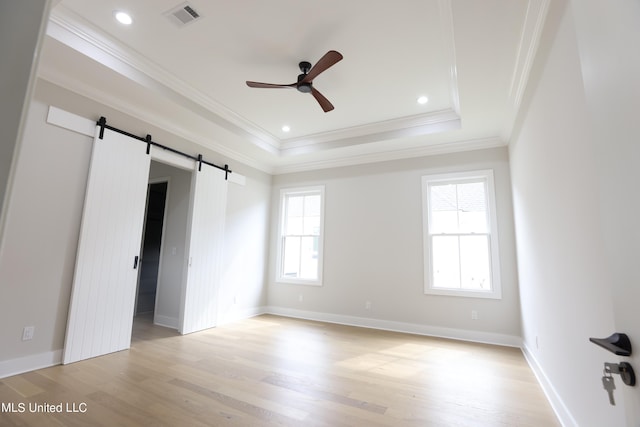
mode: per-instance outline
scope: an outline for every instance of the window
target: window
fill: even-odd
[[[425,269],[425,293],[433,294],[467,296],[499,299],[501,296],[493,174],[491,170],[424,176],[422,181],[423,200]]]
[[[281,210],[280,235],[278,251],[278,272],[277,281],[284,282],[317,285],[322,285],[322,263],[324,200],[324,186],[280,190],[280,202]]]

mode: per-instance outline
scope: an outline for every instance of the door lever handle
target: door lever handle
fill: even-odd
[[[137,269],[139,261],[139,256],[135,256],[134,261],[133,269]]]

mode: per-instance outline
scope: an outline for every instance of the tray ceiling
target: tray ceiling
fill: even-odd
[[[40,77],[118,109],[220,153],[266,171],[275,173],[504,145],[508,142],[546,12],[548,0],[401,0],[394,2],[349,1],[297,2],[287,0],[230,2],[197,0],[186,3],[163,0],[61,0],[53,7],[41,60]],[[336,108],[325,114],[312,96],[290,89],[258,89],[246,87],[245,80],[286,84],[296,82],[299,61],[315,62],[330,50],[338,50],[345,58],[314,79],[314,85]],[[131,26],[124,26],[113,19],[116,10],[125,10],[134,18]],[[176,10],[184,15],[185,5],[199,17],[184,25],[174,16]],[[426,104],[416,102],[421,95],[429,98]]]

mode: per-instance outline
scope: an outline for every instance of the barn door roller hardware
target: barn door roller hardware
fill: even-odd
[[[146,137],[140,137],[120,129],[107,125],[105,117],[101,117],[97,123],[100,128],[99,138],[103,140],[104,129],[108,129],[146,143],[147,145],[147,154],[150,154],[150,148],[152,145],[185,157],[194,160],[198,163],[198,170],[200,171],[203,163],[221,170],[225,171],[225,180],[227,180],[229,175],[232,171],[227,164],[220,166],[203,159],[202,155],[194,156],[180,151],[153,141],[151,135],[146,135]]]

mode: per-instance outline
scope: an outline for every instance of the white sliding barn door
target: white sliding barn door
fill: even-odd
[[[217,325],[218,307],[218,295],[220,284],[220,270],[222,261],[227,190],[227,182],[225,178],[225,172],[207,165],[202,165],[201,171],[195,170],[192,185],[192,215],[189,233],[186,276],[180,315],[180,333],[185,334],[213,327]]]
[[[99,138],[100,127],[97,127],[90,166],[69,313],[63,358],[64,364],[130,348],[137,275],[137,258],[140,248],[150,161],[150,156],[146,154],[146,144],[105,128],[103,140]]]

